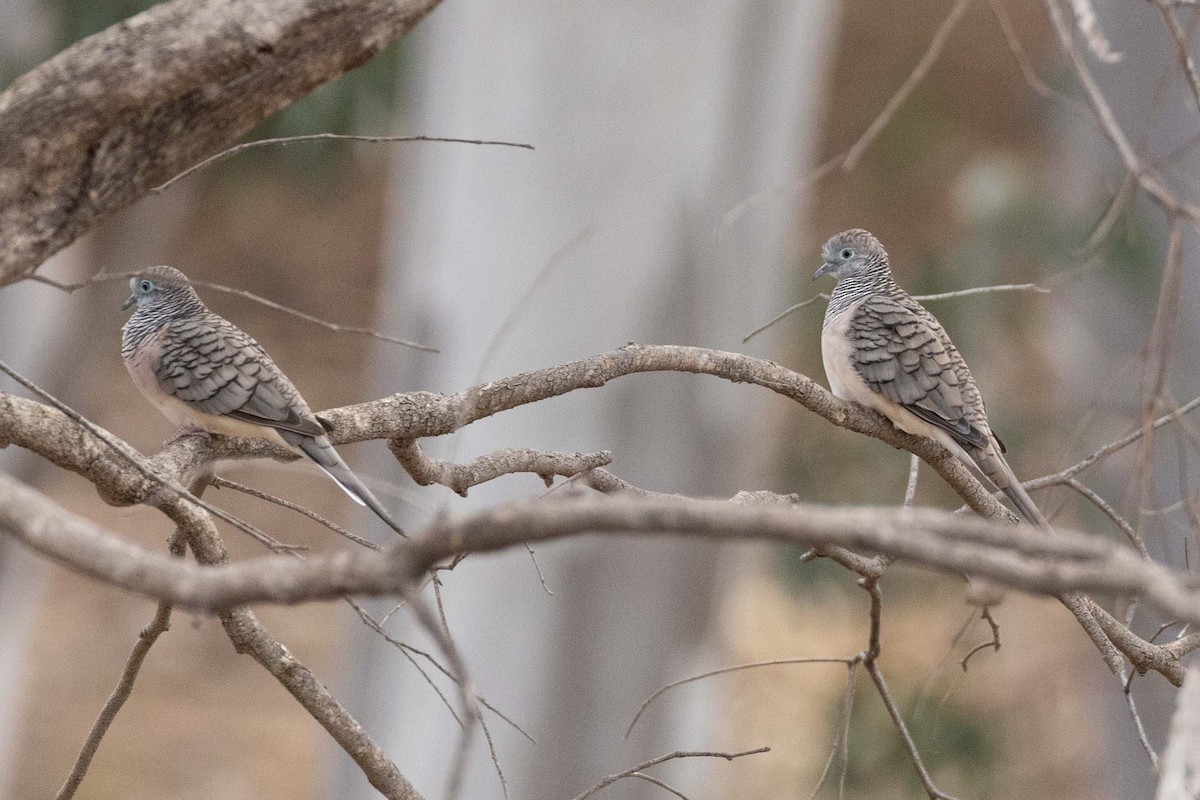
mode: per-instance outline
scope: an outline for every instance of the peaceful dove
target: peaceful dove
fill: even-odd
[[[240,328],[207,308],[182,272],[169,266],[153,266],[129,280],[132,294],[121,308],[138,307],[123,328],[122,358],[138,390],[180,429],[267,440],[311,459],[357,503],[368,507],[400,535],[405,533],[334,449],[324,429],[292,383],[260,345]]]
[[[823,264],[813,279],[832,274],[838,280],[824,316],[821,344],[825,370],[833,395],[877,411],[904,432],[934,439],[983,475],[1008,496],[1022,516],[1035,526],[1048,527],[1048,523],[1003,458],[1006,448],[990,428],[981,396],[965,361],[938,320],[896,283],[891,272],[888,254],[875,236],[863,229],[852,229],[833,236],[822,247]]]

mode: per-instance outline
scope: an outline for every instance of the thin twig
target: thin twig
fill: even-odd
[[[836,757],[841,753],[841,768],[839,782],[839,798],[843,795],[849,755],[848,744],[849,730],[854,698],[858,668],[861,662],[857,659],[850,659],[848,663],[847,687],[843,697],[842,710],[838,727],[835,732],[829,755],[808,800],[813,800],[823,786]]]
[[[829,295],[825,293],[821,293],[808,299],[795,304],[785,310],[770,320],[743,337],[742,342],[744,344],[759,334],[765,331],[791,314],[812,304],[820,299],[829,300]]]
[[[211,282],[189,278],[190,285],[240,297],[265,307],[297,318],[337,333],[348,333],[367,336],[377,340],[400,345],[423,352],[440,353],[437,348],[392,336],[367,328],[340,324],[307,313],[245,290]],[[139,274],[138,270],[117,273],[101,273],[77,282],[64,282],[37,274],[31,274],[25,279],[47,285],[69,293],[91,285],[130,278]]]
[[[375,136],[329,133],[312,134],[264,139],[238,144],[224,150],[196,164],[162,184],[150,190],[150,194],[160,194],[178,182],[201,170],[245,151],[275,145],[285,146],[294,143],[318,141],[350,141],[374,143],[425,142],[457,143],[488,146],[500,146],[534,150],[532,144],[503,141],[424,136]]]
[[[155,615],[151,621],[139,634],[138,640],[132,650],[119,680],[94,723],[78,755],[70,772],[56,795],[55,800],[71,800],[81,784],[101,741],[124,704],[130,696],[141,667],[150,649],[161,634],[169,630],[172,605],[162,600],[158,605]],[[186,548],[186,539],[178,529],[169,540],[169,550],[173,556],[183,558]]]
[[[868,649],[858,656],[875,685],[880,696],[902,739],[926,792],[931,800],[956,800],[958,799],[941,791],[934,783],[913,740],[878,666],[878,660],[881,653],[882,597],[877,577],[865,577],[859,582],[867,592],[870,599]]]
[[[924,302],[937,301],[976,295],[980,295],[1011,291],[1033,291],[1039,293],[1048,294],[1051,290],[1032,283],[1024,284],[1009,284],[971,288],[929,295],[915,295],[914,299]],[[830,296],[824,292],[795,304],[743,337],[742,343],[746,343],[752,338],[765,331],[791,314],[808,306],[821,299],[828,300]]]
[[[967,672],[970,659],[977,653],[991,647],[996,653],[1001,649],[1000,626],[991,613],[990,607],[984,606],[979,619],[987,622],[990,628],[991,638],[972,648],[959,662],[963,673]]]
[[[1023,483],[1026,490],[1034,490],[1064,484],[1071,477],[1087,469],[1097,462],[1121,450],[1142,438],[1148,430],[1145,426],[1140,426],[1134,431],[1122,438],[1105,445],[1083,459],[1059,472],[1037,478]],[[1149,430],[1155,430],[1190,413],[1200,407],[1200,397],[1196,397],[1185,405],[1153,421],[1149,426]]]
[[[1086,259],[1092,257],[1099,249],[1101,244],[1106,240],[1120,218],[1128,211],[1132,201],[1136,198],[1138,185],[1136,178],[1133,174],[1127,173],[1119,188],[1113,195],[1096,225],[1086,241],[1074,254],[1076,259]]]
[[[216,488],[228,488],[272,503],[301,514],[345,538],[355,543],[373,550],[381,550],[381,546],[363,538],[307,508],[287,500],[219,476],[213,475],[210,480],[210,485]]]
[[[362,622],[401,653],[419,673],[425,681],[435,692],[460,728],[465,724],[456,711],[449,699],[426,671],[419,665],[410,651],[415,649],[386,633],[381,624],[353,598],[346,596],[345,600],[357,614]],[[422,653],[437,667],[445,674],[454,680],[450,673],[428,654]]]
[[[1027,84],[1033,91],[1045,98],[1057,102],[1077,114],[1087,116],[1087,109],[1079,101],[1052,88],[1039,77],[1028,54],[1022,44],[1001,0],[987,0],[998,22],[1009,49],[1014,57]]]
[[[643,772],[647,769],[662,763],[676,759],[693,758],[720,758],[729,761],[746,756],[770,752],[770,747],[766,746],[739,752],[699,751],[675,751],[644,762],[627,770],[609,775],[591,787],[575,797],[574,800],[583,800],[621,779],[630,777],[637,772]]]
[[[1072,29],[1063,16],[1057,0],[1043,0],[1062,49],[1071,63],[1072,68],[1084,92],[1101,131],[1113,146],[1129,174],[1134,176],[1144,192],[1168,213],[1184,215],[1194,223],[1200,222],[1200,208],[1182,201],[1172,193],[1143,161],[1126,136],[1086,61],[1075,46]]]
[[[953,30],[961,20],[972,0],[958,0],[936,31],[925,53],[901,86],[888,101],[872,123],[854,144],[850,147],[841,163],[842,170],[848,172],[853,170],[864,153],[888,124],[939,58]]]
[[[945,793],[936,786],[927,770],[916,746],[876,662],[872,661],[864,665],[876,687],[888,713],[897,729],[927,794],[931,800],[958,800],[953,796]]]
[[[628,777],[640,779],[657,786],[674,795],[682,800],[690,800],[687,796],[660,779],[642,772],[632,772]]]
[[[1109,517],[1126,536],[1143,557],[1149,560],[1149,555],[1143,538],[1103,497],[1072,476],[1063,483],[1087,499]]]
[[[829,664],[834,663],[848,665],[853,661],[849,658],[785,658],[747,663],[709,671],[672,682],[660,688],[650,695],[640,706],[627,728],[623,738],[628,738],[633,728],[647,709],[659,696],[672,689],[682,685],[718,675],[744,670],[770,666],[804,664]]]
[[[1139,740],[1143,749],[1149,757],[1153,770],[1157,773],[1159,769],[1159,757],[1149,741],[1141,718],[1136,706],[1131,690],[1132,676],[1137,672],[1131,672],[1130,681],[1125,683],[1124,695],[1128,709],[1135,724]]]
[[[508,784],[501,766],[499,758],[490,730],[484,717],[480,715],[478,720],[486,741],[492,762],[495,768],[502,790],[504,800],[509,800]]]
[[[841,747],[842,751],[839,783],[838,800],[843,800],[847,775],[850,752],[849,747],[849,740],[851,720],[858,671],[861,661],[855,661],[850,666],[848,671],[846,704],[844,708],[844,716],[842,728],[842,740]]]
[[[362,621],[390,644],[411,660],[413,656],[423,658],[448,679],[457,684],[459,679],[455,675],[428,652],[412,645],[394,638],[383,628],[383,622],[387,619],[377,620],[356,602],[351,600],[350,604],[358,613]],[[511,727],[533,745],[538,741],[521,726],[487,700],[483,695],[475,694],[476,700],[485,708]],[[413,665],[432,684],[440,696],[445,697],[421,667],[412,661]],[[451,713],[460,724],[463,724],[451,706]],[[399,606],[388,614],[398,611]]]
[[[1041,294],[1050,294],[1051,290],[1034,283],[1025,283],[1023,284],[1008,284],[969,288],[928,295],[913,295],[914,299],[924,302],[928,302],[972,296],[1015,291],[1030,291]]]
[[[531,545],[524,543],[537,574],[542,587],[547,595],[553,596],[554,592],[549,586],[544,575],[541,567],[539,563],[535,552]]]
[[[1200,110],[1200,79],[1198,79],[1195,64],[1191,54],[1188,38],[1175,15],[1172,4],[1166,0],[1152,0],[1161,13],[1175,43],[1177,48],[1181,66],[1198,107]]]
[[[284,305],[246,290],[206,281],[188,279],[191,284],[204,288],[240,297],[266,307],[323,327],[334,332],[357,334],[381,341],[400,345],[423,352],[436,353],[440,352],[437,348],[427,345],[381,333],[370,328],[345,325],[329,321]]]
[[[758,192],[737,203],[723,215],[714,232],[714,238],[720,240],[725,232],[750,211],[769,199],[782,194],[796,194],[840,168],[844,171],[852,170],[861,156],[875,141],[939,57],[949,35],[961,18],[971,0],[959,0],[934,35],[928,48],[909,76],[892,96],[869,126],[850,148],[829,159],[799,178]]]

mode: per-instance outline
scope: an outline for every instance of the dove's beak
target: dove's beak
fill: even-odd
[[[127,310],[134,305],[137,301],[136,295],[132,295],[122,304],[121,309],[123,311]]]
[[[836,269],[834,265],[828,262],[824,262],[822,266],[817,270],[813,276],[814,281],[817,279],[834,273]]]

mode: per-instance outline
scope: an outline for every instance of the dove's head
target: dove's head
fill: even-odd
[[[879,240],[871,233],[862,229],[852,229],[834,235],[822,246],[823,266],[813,275],[813,280],[828,275],[833,275],[838,281],[858,276],[881,267],[886,270],[888,266],[888,255]]]
[[[140,311],[155,312],[164,312],[198,303],[199,299],[188,278],[179,270],[169,266],[155,266],[142,271],[130,279],[131,295],[122,306],[123,311],[136,304]]]

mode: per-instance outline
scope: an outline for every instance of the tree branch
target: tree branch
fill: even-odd
[[[314,88],[369,60],[387,43],[403,35],[438,3],[433,0],[174,0],[159,5],[81,41],[14,81],[0,99],[0,218],[0,287],[31,274],[45,259],[78,238],[106,214],[125,208],[177,173],[243,135],[261,121],[307,94]]]

